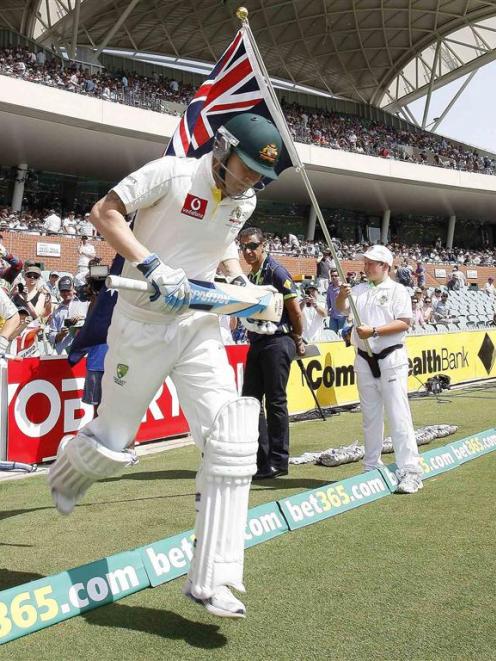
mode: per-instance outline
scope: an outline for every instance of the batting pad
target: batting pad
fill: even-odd
[[[244,537],[247,517],[249,492],[252,477],[256,470],[256,459],[258,447],[258,430],[260,403],[254,398],[242,397],[224,405],[220,410],[205,441],[203,462],[198,481],[200,495],[195,529],[196,547],[189,575],[191,582],[191,592],[196,598],[208,600],[219,586],[230,586],[244,593],[243,576]]]
[[[77,503],[96,480],[112,476],[120,469],[129,464],[130,456],[127,452],[116,452],[107,448],[94,439],[80,432],[75,438],[63,444],[59,450],[56,461],[50,468],[48,474],[48,479],[53,499],[58,510],[62,514],[70,514]]]

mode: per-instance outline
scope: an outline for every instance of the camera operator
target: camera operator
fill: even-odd
[[[54,348],[56,353],[59,355],[67,352],[74,338],[74,332],[86,315],[88,304],[80,301],[76,298],[72,280],[68,275],[60,278],[58,285],[60,294],[62,301],[57,307],[50,318],[48,338],[50,343]]]
[[[324,320],[327,315],[325,305],[319,300],[318,293],[317,283],[311,282],[304,286],[304,296],[300,304],[303,322],[303,337],[306,342],[310,343],[320,341],[324,328]]]

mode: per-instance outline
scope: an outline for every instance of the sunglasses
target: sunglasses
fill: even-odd
[[[25,276],[26,278],[35,279],[41,278],[39,274],[31,273],[26,273]]]
[[[247,250],[255,251],[261,244],[259,241],[259,243],[255,242],[250,242],[248,243],[240,244],[240,248],[243,252]]]

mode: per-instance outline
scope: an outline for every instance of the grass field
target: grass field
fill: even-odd
[[[493,488],[496,463],[496,451],[428,481],[418,495],[389,497],[250,549],[246,553],[247,619],[243,621],[218,620],[181,596],[182,578],[155,589],[149,589],[0,647],[0,659],[22,660],[151,659],[294,659],[496,659],[496,521]],[[193,526],[194,475],[198,460],[196,448],[188,447],[142,458],[138,466],[93,487],[71,518],[58,517],[52,506],[43,477],[1,482],[0,590],[181,532]],[[443,422],[461,425],[457,434],[422,448],[429,449],[495,425],[496,388],[453,392],[445,404],[428,397],[411,402],[416,426]],[[292,455],[362,439],[360,413],[345,413],[327,420],[298,423],[291,428]],[[362,468],[357,464],[333,468],[305,465],[291,467],[290,476],[252,487],[251,507],[357,474]]]

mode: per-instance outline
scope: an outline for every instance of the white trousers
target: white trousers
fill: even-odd
[[[357,355],[355,362],[355,371],[357,375],[360,403],[363,419],[365,449],[364,464],[367,471],[382,465],[381,454],[384,435],[384,410],[386,411],[397,465],[400,470],[418,474],[422,473],[419,462],[419,457],[407,392],[408,364],[395,365],[389,356],[380,361],[381,378],[374,378],[367,363],[361,356]]]
[[[143,417],[155,394],[169,375],[176,389],[181,407],[188,422],[194,441],[199,448],[203,450],[204,438],[210,429],[217,413],[222,406],[238,397],[233,370],[228,361],[220,335],[218,316],[197,312],[180,321],[174,321],[166,326],[141,322],[128,318],[116,307],[108,336],[109,351],[106,355],[102,383],[102,400],[98,410],[98,416],[85,427],[85,431],[90,434],[99,442],[113,450],[120,451],[133,441]]]

